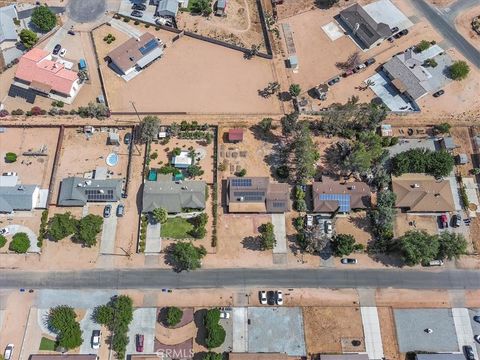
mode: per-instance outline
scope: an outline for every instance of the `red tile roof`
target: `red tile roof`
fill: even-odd
[[[69,94],[74,83],[78,78],[77,73],[74,71],[66,69],[63,64],[50,60],[46,59],[49,54],[49,52],[39,48],[34,48],[21,57],[15,75],[16,78],[30,83],[34,82],[38,84],[42,84],[58,92],[65,94]]]
[[[236,129],[230,129],[228,135],[229,142],[230,141],[243,141],[243,129],[239,128],[234,128]]]

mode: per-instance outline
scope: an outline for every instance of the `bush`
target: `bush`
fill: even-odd
[[[57,22],[56,15],[46,6],[42,5],[35,8],[32,14],[31,19],[32,23],[39,28],[42,32],[47,32],[51,30],[56,26]]]
[[[7,163],[11,163],[16,162],[17,158],[17,156],[16,154],[12,152],[7,152],[5,156],[5,160]]]
[[[205,339],[206,345],[208,349],[216,348],[223,344],[224,340],[225,342],[226,333],[223,327],[219,324],[220,318],[220,313],[219,309],[211,309],[206,312],[204,319],[204,323],[206,330],[206,335]]]
[[[338,234],[333,237],[332,242],[332,246],[334,255],[339,257],[346,256],[350,255],[353,251],[363,249],[363,245],[362,247],[361,244],[355,244],[355,239],[352,235],[346,234]]]
[[[15,109],[17,110],[13,110],[11,113],[11,114],[16,116],[19,115],[24,115],[24,111],[21,109]]]
[[[295,202],[295,209],[299,212],[306,212],[307,210],[307,206],[305,200],[301,199],[296,201]]]
[[[246,169],[241,169],[237,174],[238,177],[244,177],[247,173]]]
[[[181,320],[183,316],[183,312],[180,308],[176,307],[169,307],[167,311],[167,319],[166,319],[168,326],[172,327],[175,326],[180,323]]]
[[[450,77],[454,80],[460,81],[461,80],[465,79],[468,75],[470,71],[470,68],[468,64],[464,61],[458,60],[460,61],[455,61],[449,68]]]
[[[5,236],[1,235],[0,236],[0,248],[4,247],[7,242],[7,240]]]
[[[26,253],[28,250],[30,246],[30,241],[27,234],[22,232],[15,234],[9,246],[9,250],[13,251],[17,253]]]
[[[433,58],[429,58],[431,59],[426,59],[423,64],[423,66],[428,67],[436,68],[434,67],[438,66],[438,64]]]
[[[138,25],[141,23],[137,20],[135,20],[134,23],[134,25]]]
[[[1,110],[0,111],[0,118],[1,118],[5,117],[9,115],[9,112],[7,110],[3,109]]]
[[[30,49],[37,43],[38,39],[37,34],[34,32],[28,29],[22,29],[19,35],[21,41],[25,48]]]
[[[437,134],[446,134],[450,132],[451,126],[450,124],[445,122],[434,126],[433,129],[434,133]]]
[[[417,53],[419,53],[423,51],[428,49],[431,45],[431,43],[430,42],[426,40],[422,40],[420,43],[415,46],[414,51]]]
[[[158,223],[160,223],[162,224],[166,222],[168,218],[168,213],[166,209],[162,208],[157,208],[153,210],[152,215],[153,219]]]
[[[76,232],[77,228],[77,221],[70,212],[67,212],[63,214],[55,214],[50,220],[48,224],[48,230],[47,232],[49,237],[54,241],[58,241],[68,236],[72,235]]]

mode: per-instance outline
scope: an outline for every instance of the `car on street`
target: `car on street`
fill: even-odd
[[[129,145],[131,141],[132,136],[131,133],[127,133],[124,138],[124,144]]]
[[[462,222],[462,219],[460,214],[454,214],[452,217],[452,226],[455,227],[460,227]]]
[[[444,90],[440,90],[438,91],[433,94],[433,97],[439,97],[445,93],[445,92]]]
[[[15,172],[6,172],[1,175],[3,176],[17,176],[17,173]]]
[[[139,352],[143,352],[144,350],[144,335],[142,334],[137,334],[136,337],[136,351]]]
[[[125,209],[125,206],[123,204],[119,204],[117,207],[116,212],[116,216],[119,217],[123,217]]]
[[[65,57],[65,56],[67,52],[68,51],[64,48],[62,48],[59,53],[60,58],[61,57]]]
[[[220,314],[220,318],[223,319],[229,319],[230,317],[230,313],[225,311],[221,311]]]
[[[91,341],[92,349],[99,349],[100,345],[101,337],[101,331],[99,330],[93,330],[92,332],[92,336]]]
[[[266,291],[262,290],[263,291],[259,291],[259,296],[260,302],[262,305],[266,305],[267,304],[267,300]]]
[[[53,49],[52,53],[53,55],[57,55],[59,53],[61,49],[61,45],[60,44],[56,44]]]
[[[4,235],[3,236],[10,234],[9,230],[6,226],[5,228],[0,229],[0,235]]]
[[[267,304],[270,305],[274,305],[276,302],[276,296],[275,291],[269,290],[271,291],[267,291]]]
[[[336,77],[332,79],[327,82],[328,85],[331,86],[339,82],[340,81],[340,77],[336,76],[338,77]]]
[[[283,295],[282,291],[276,291],[276,304],[279,305],[283,305]]]
[[[132,10],[131,16],[134,17],[142,18],[143,17],[143,13],[141,11],[135,10],[133,12]]]
[[[341,75],[344,77],[344,78],[354,74],[354,71],[352,70],[348,70],[346,71]]]
[[[4,360],[8,360],[12,359],[13,352],[14,348],[14,345],[12,344],[8,344],[5,349],[4,354],[3,356]]]
[[[142,10],[142,11],[146,10],[146,5],[141,3],[136,3],[134,4],[133,4],[131,9],[134,10]]]
[[[328,235],[332,234],[333,230],[332,222],[328,220],[326,221],[325,222],[325,231],[327,235]]]
[[[306,215],[306,225],[309,227],[313,226],[313,216],[311,215]]]
[[[357,259],[353,258],[342,258],[341,261],[342,264],[356,264],[358,263]]]
[[[103,214],[104,218],[106,218],[110,217],[111,213],[112,207],[111,205],[106,205],[104,208]]]
[[[440,227],[441,229],[446,228],[448,228],[448,218],[446,214],[443,214],[439,216]]]
[[[464,353],[464,354],[467,360],[476,360],[475,357],[472,347],[470,345],[466,345],[463,347]]]

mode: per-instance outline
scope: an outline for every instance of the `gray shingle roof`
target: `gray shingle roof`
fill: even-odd
[[[184,181],[180,182],[170,181],[146,181],[144,185],[143,194],[142,212],[151,212],[157,208],[164,208],[170,213],[177,213],[181,212],[183,208],[200,209],[205,209],[205,193],[206,183],[203,181]]]
[[[440,354],[417,354],[416,357],[417,360],[464,360],[465,356],[462,354],[442,354],[438,353]]]
[[[9,6],[1,7],[0,10],[0,43],[7,41],[16,41],[18,36],[16,31],[14,21],[13,23],[13,18],[18,18],[15,6],[10,4]]]
[[[0,212],[5,213],[10,213],[14,211],[28,210],[32,210],[33,201],[32,198],[34,193],[37,188],[37,185],[20,185],[16,186],[4,186],[0,187]]]
[[[157,7],[157,14],[162,15],[167,15],[176,16],[176,15],[178,11],[179,4],[177,0],[160,0]]]
[[[394,56],[393,58],[383,65],[383,69],[395,80],[399,80],[405,87],[404,91],[405,91],[415,100],[423,96],[429,92],[421,85],[421,80],[417,78],[410,68],[398,57],[400,56]],[[399,90],[403,92],[401,88]]]
[[[83,206],[88,202],[113,202],[121,200],[122,190],[122,179],[90,180],[79,177],[69,177],[62,180],[58,200],[58,205],[63,206]]]

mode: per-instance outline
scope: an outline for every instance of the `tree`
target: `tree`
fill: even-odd
[[[77,222],[70,212],[67,212],[63,214],[55,214],[50,220],[48,225],[48,229],[47,233],[50,238],[55,241],[58,241],[62,239],[75,233],[77,229]]]
[[[223,344],[224,340],[225,342],[226,333],[223,327],[219,324],[220,318],[220,309],[209,309],[205,314],[204,319],[204,323],[206,331],[205,341],[208,349],[216,348]]]
[[[262,250],[269,250],[273,249],[276,244],[276,241],[274,231],[274,226],[273,224],[269,222],[269,223],[262,224],[259,229]]]
[[[89,102],[87,106],[86,107],[82,106],[78,108],[77,112],[80,117],[85,118],[89,118],[87,117],[93,118],[102,119],[106,118],[110,116],[110,112],[108,108],[107,108],[105,104],[99,103]]]
[[[107,304],[108,305],[101,305],[96,307],[92,316],[96,323],[105,325],[109,326],[108,325],[112,324],[114,316],[114,311],[113,307],[112,307]]]
[[[177,325],[181,320],[183,316],[183,312],[180,308],[176,307],[169,307],[167,311],[167,316],[166,321],[168,325],[168,326],[172,327]]]
[[[222,354],[218,353],[210,352],[204,354],[202,360],[222,360],[223,358]]]
[[[168,213],[166,209],[162,208],[157,208],[152,211],[152,216],[154,220],[158,223],[162,224],[166,222],[168,218]]]
[[[398,238],[399,248],[402,254],[402,256],[406,264],[410,266],[416,265],[422,263],[424,264],[436,259],[439,252],[439,241],[437,236],[433,236],[422,230],[414,230],[406,232],[402,237]]]
[[[454,258],[457,259],[461,255],[465,254],[467,250],[467,242],[463,235],[454,233],[447,232],[443,232],[438,236],[439,246],[438,259],[446,259],[450,260]]]
[[[57,22],[56,15],[50,10],[48,6],[41,5],[35,8],[32,14],[31,19],[32,23],[39,28],[42,32],[47,32],[51,30],[56,26]]]
[[[322,225],[317,224],[312,227],[308,227],[303,230],[303,236],[299,238],[299,244],[302,250],[308,253],[312,254],[317,253],[324,249],[326,245],[327,245],[329,241],[328,237],[324,235]]]
[[[140,139],[142,143],[146,143],[151,141],[156,138],[157,138],[159,132],[160,126],[160,121],[157,116],[147,116],[142,119],[142,121],[140,124]]]
[[[448,176],[453,169],[454,165],[454,160],[451,154],[444,150],[433,152],[427,149],[422,148],[418,149],[411,149],[396,155],[392,159],[392,165],[393,173],[398,176],[404,173],[426,173],[437,177]]]
[[[193,14],[200,14],[203,16],[208,16],[210,15],[212,11],[211,2],[210,0],[193,0],[190,9]]]
[[[51,309],[49,313],[47,322],[49,329],[57,335],[57,340],[58,346],[68,349],[73,349],[78,347],[83,343],[82,332],[80,328],[80,324],[76,321],[76,315],[73,308],[65,305],[61,305]]]
[[[28,250],[30,246],[30,242],[29,238],[27,234],[23,232],[20,232],[13,235],[12,241],[11,241],[8,249],[17,253],[26,253]]]
[[[470,67],[469,66],[466,62],[462,60],[458,60],[453,63],[449,68],[450,77],[454,80],[460,81],[461,80],[465,79],[468,75],[470,71]]]
[[[237,176],[239,177],[243,177],[247,174],[247,170],[245,168],[241,169],[239,172],[238,170]]]
[[[190,242],[178,242],[173,244],[172,257],[176,264],[177,271],[187,270],[188,271],[197,269],[201,267],[201,259],[207,254],[206,249],[202,246],[196,247]]]
[[[190,165],[187,169],[187,175],[190,177],[194,178],[198,176],[202,176],[204,174],[204,170],[198,165],[194,164],[195,165]]]
[[[103,223],[103,217],[96,215],[90,214],[80,219],[77,223],[77,227],[75,236],[75,240],[79,241],[88,247],[95,246],[97,242],[96,239],[98,234],[101,232]]]
[[[298,114],[299,113],[295,112],[282,117],[281,121],[282,129],[282,134],[285,136],[290,135],[293,131],[295,129],[298,118]]]
[[[419,53],[423,51],[428,49],[431,45],[431,43],[430,42],[426,40],[423,40],[415,46],[414,51],[417,53]]]
[[[272,126],[272,123],[273,119],[271,118],[263,118],[258,125],[258,126],[262,131],[265,135],[267,133],[271,130]]]
[[[299,84],[291,84],[289,88],[289,93],[292,97],[296,97],[300,95],[301,91],[301,88]]]
[[[28,29],[22,29],[19,35],[21,41],[25,48],[30,49],[37,43],[38,39],[37,34],[34,32]]]
[[[426,164],[425,172],[432,175],[436,177],[443,177],[449,175],[453,169],[455,164],[454,159],[451,154],[444,150],[439,151],[431,152],[430,156]]]
[[[0,235],[0,248],[4,247],[6,245],[7,241],[6,237],[2,235]]]
[[[338,234],[333,237],[332,242],[332,246],[333,254],[338,257],[350,255],[352,252],[358,249],[360,244],[355,244],[355,239],[352,235],[346,234]]]
[[[7,163],[11,163],[16,162],[17,158],[17,155],[15,153],[11,152],[7,152],[5,156],[5,160]]]
[[[370,246],[370,250],[377,252],[385,252],[390,250],[391,241],[393,237],[393,223],[396,211],[395,208],[396,194],[389,190],[380,190],[377,195],[377,207],[369,211],[369,217],[372,228],[372,232],[375,238],[375,242]]]
[[[335,64],[338,69],[348,71],[346,70],[351,70],[360,64],[360,53],[357,51],[350,55],[346,61],[342,62],[338,62]]]
[[[315,175],[316,169],[316,163],[320,157],[315,144],[312,139],[308,122],[302,122],[297,124],[294,132],[292,141],[294,158],[293,161],[295,165],[295,176],[297,183],[304,184],[308,182]]]

